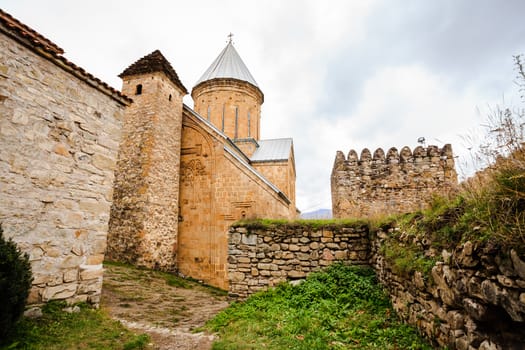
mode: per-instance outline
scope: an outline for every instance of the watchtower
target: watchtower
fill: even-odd
[[[179,207],[180,161],[183,104],[182,100],[187,91],[180,81],[175,71],[159,50],[152,53],[136,61],[119,75],[123,80],[122,92],[133,99],[133,103],[126,110],[124,118],[123,136],[115,176],[114,201],[111,212],[108,242],[108,257],[113,260],[130,262],[145,267],[172,270],[176,269],[176,250]]]

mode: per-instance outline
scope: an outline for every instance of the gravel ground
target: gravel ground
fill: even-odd
[[[228,306],[227,296],[215,290],[190,281],[183,281],[182,286],[172,286],[167,283],[166,275],[158,272],[121,266],[107,265],[104,278],[101,306],[113,318],[120,321],[125,326],[140,333],[146,333],[150,335],[152,342],[147,349],[164,350],[206,350],[210,349],[214,339],[214,335],[195,331],[221,310]]]

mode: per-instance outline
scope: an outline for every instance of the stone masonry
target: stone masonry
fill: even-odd
[[[228,266],[230,285],[229,294],[243,298],[249,295],[287,280],[303,279],[311,272],[318,271],[336,261],[343,261],[358,265],[367,265],[370,253],[370,243],[368,237],[368,227],[364,224],[346,227],[326,227],[317,229],[307,226],[277,226],[272,229],[248,229],[244,227],[232,228],[229,233],[229,247]]]
[[[251,138],[260,139],[260,124],[261,106],[264,100],[264,96],[259,88],[249,83],[238,80],[228,79],[214,79],[199,84],[193,88],[192,95],[195,105],[195,111],[215,125],[229,137],[234,140]],[[216,103],[220,101],[224,103]]]
[[[245,162],[242,153],[236,152],[232,143],[209,125],[204,123],[200,116],[185,107],[183,111],[183,130],[181,158],[180,208],[177,250],[177,264],[179,272],[223,289],[228,289],[227,268],[228,248],[227,235],[229,227],[237,220],[261,217],[290,218],[295,207],[287,197],[273,188]]]
[[[407,147],[402,148],[399,154],[396,148],[392,148],[385,154],[381,148],[377,149],[373,154],[367,149],[362,150],[360,157],[352,149],[346,158],[342,152],[338,151],[335,159],[331,176],[331,185],[333,214],[334,218],[353,217],[371,217],[389,214],[408,212],[425,208],[435,193],[445,195],[455,190],[457,183],[457,176],[454,166],[454,159],[451,145],[447,144],[441,149],[436,146],[423,147],[419,146],[412,151]]]
[[[97,305],[100,298],[109,211],[112,199],[114,174],[124,108],[132,101],[64,58],[62,49],[7,14],[0,10],[0,220],[6,236],[12,238],[23,251],[29,254],[34,280],[28,303],[37,304],[55,299],[64,299],[70,302],[86,301]]]
[[[123,93],[134,98],[134,103],[126,109],[123,140],[119,152],[118,168],[115,185],[114,204],[111,210],[110,233],[108,245],[108,259],[130,262],[150,268],[158,268],[172,272],[176,266],[176,255],[175,248],[178,234],[180,162],[182,116],[182,98],[187,92],[171,66],[164,66],[167,62],[159,51],[155,51],[124,71],[120,76],[123,80]]]
[[[228,289],[227,266],[228,248],[227,237],[228,227],[237,220],[258,217],[295,218],[295,172],[292,146],[288,151],[289,159],[276,163],[287,182],[283,190],[254,166],[249,157],[218,126],[182,103],[182,98],[187,92],[171,65],[158,50],[135,62],[120,75],[123,80],[123,92],[135,100],[125,113],[123,140],[120,147],[109,229],[107,258],[147,267],[177,272],[223,289]],[[247,92],[237,91],[232,96],[228,95],[231,91],[223,78],[214,91],[215,95],[238,105],[238,130],[248,134],[247,113],[250,107],[254,117],[251,123],[257,123],[255,112],[259,113],[262,94],[257,102],[250,97],[255,87],[230,79],[233,86],[246,88]],[[213,79],[198,86],[209,86],[218,80]],[[232,123],[235,114],[227,113],[228,123]]]
[[[523,331],[525,324],[525,259],[513,249],[497,247],[490,243],[474,244],[470,241],[460,244],[449,251],[445,250],[439,253],[438,262],[434,265],[429,276],[416,272],[407,276],[397,273],[395,267],[380,252],[385,240],[397,228],[392,228],[387,231],[378,231],[372,243],[372,254],[371,263],[378,275],[379,279],[389,292],[394,308],[404,321],[417,326],[422,334],[442,347],[461,350],[481,349],[486,350],[522,350],[525,343],[525,335]],[[400,244],[419,244],[424,246],[426,256],[436,255],[430,241],[418,240],[416,236],[401,235]]]
[[[525,324],[525,257],[512,249],[502,249],[489,243],[483,244],[463,243],[448,251],[437,252],[438,257],[429,277],[417,271],[408,275],[398,273],[396,269],[381,252],[382,245],[397,228],[370,230],[369,226],[363,223],[327,225],[314,228],[306,224],[287,223],[265,226],[256,223],[232,227],[228,235],[229,249],[229,290],[231,295],[244,298],[251,294],[285,281],[305,278],[309,273],[338,261],[353,264],[372,266],[390,295],[394,307],[402,319],[419,328],[420,332],[438,346],[461,350],[514,350],[523,349],[525,335],[522,330]],[[423,244],[425,256],[435,256],[436,252],[431,243],[426,241],[409,242],[417,236],[401,235],[400,244]]]

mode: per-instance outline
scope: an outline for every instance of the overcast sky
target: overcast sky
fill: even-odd
[[[295,0],[256,0],[116,1],[0,0],[1,8],[64,48],[66,58],[120,90],[121,83],[117,75],[142,56],[159,49],[172,64],[185,86],[190,90],[226,44],[228,33],[233,32],[234,45],[265,95],[261,122],[262,138],[294,137],[297,173],[297,205],[302,212],[331,207],[330,190],[330,174],[336,151],[367,148],[416,147],[418,137],[425,137],[428,144],[452,143],[460,173],[469,157],[463,138],[471,134],[486,118],[488,108],[500,104],[517,105],[519,101],[514,84],[513,55],[525,53],[525,0],[379,0],[375,1]],[[184,102],[194,106],[188,95]]]

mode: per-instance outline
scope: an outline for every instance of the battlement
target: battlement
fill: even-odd
[[[331,177],[332,203],[334,217],[367,217],[377,215],[405,212],[424,208],[434,193],[444,194],[454,190],[457,184],[457,175],[455,169],[453,152],[450,143],[441,148],[432,145],[427,147],[417,146],[413,151],[407,146],[403,147],[400,152],[394,146],[385,153],[382,148],[378,148],[373,154],[366,148],[361,151],[360,156],[354,149],[350,150],[346,158],[342,151],[337,151]]]

